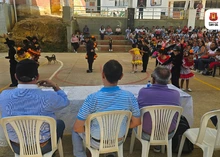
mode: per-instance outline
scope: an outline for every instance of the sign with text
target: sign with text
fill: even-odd
[[[210,9],[206,11],[205,14],[205,27],[208,29],[212,30],[216,30],[220,29],[220,9]]]

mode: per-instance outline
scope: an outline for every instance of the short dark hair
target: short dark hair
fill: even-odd
[[[117,61],[115,60],[109,60],[108,63],[107,61],[103,67],[103,72],[107,80],[111,83],[117,83],[121,78],[123,71],[122,65]]]
[[[164,85],[168,84],[171,77],[171,73],[169,69],[167,67],[163,66],[159,66],[157,67],[156,67],[152,74],[152,76],[155,80],[155,82],[158,82],[156,83]]]
[[[37,65],[36,61],[29,59],[25,59],[17,63],[16,70],[16,75],[18,80],[22,82],[30,82],[37,78],[38,74],[38,63]]]

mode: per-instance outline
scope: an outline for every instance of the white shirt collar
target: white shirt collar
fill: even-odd
[[[35,84],[18,84],[17,88],[30,89],[38,89],[38,86]]]

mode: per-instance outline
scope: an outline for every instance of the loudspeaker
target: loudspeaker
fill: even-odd
[[[134,30],[134,19],[135,9],[133,8],[128,8],[128,14],[127,23],[127,27],[128,27],[133,30]]]

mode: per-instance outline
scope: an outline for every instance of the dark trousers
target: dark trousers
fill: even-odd
[[[180,74],[180,70],[175,70],[177,69],[173,70],[172,68],[172,72],[171,83],[178,88],[180,88],[179,83]]]
[[[149,54],[148,53],[144,53],[142,57],[143,66],[142,64],[143,67],[143,71],[146,71],[147,69],[147,67],[149,59]]]
[[[72,43],[73,48],[76,52],[77,51],[79,47],[79,43]]]
[[[143,11],[139,11],[139,14],[138,19],[143,19]]]
[[[92,71],[92,68],[94,60],[94,55],[88,55],[88,60],[87,58],[88,64],[88,70]]]
[[[112,47],[112,44],[109,44],[109,48],[111,51]]]
[[[104,40],[104,33],[102,34],[101,32],[100,35],[101,40]]]
[[[198,58],[198,70],[202,70],[201,71],[205,70],[205,68],[207,68],[210,63],[215,61],[215,59],[213,58],[204,59],[200,58],[199,60]]]
[[[11,81],[13,85],[17,85],[18,83],[17,79],[15,78],[16,68],[17,62],[15,61],[10,61],[10,73]]]
[[[65,123],[61,120],[56,120],[57,124],[57,140],[58,142],[59,138],[62,138],[63,137],[63,133],[65,128]],[[45,154],[51,151],[52,150],[51,147],[51,140],[49,139],[47,144],[43,147],[41,147],[42,154]],[[20,149],[19,145],[15,144],[16,143],[11,143],[13,149],[16,154],[20,154]]]

